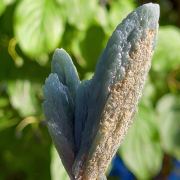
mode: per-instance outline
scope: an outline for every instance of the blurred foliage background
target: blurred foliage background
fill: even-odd
[[[109,37],[114,29],[128,13],[141,4],[150,1],[119,0],[16,0],[0,0],[0,180],[64,180],[68,179],[66,174],[53,147],[45,125],[41,105],[43,99],[42,90],[42,86],[46,78],[50,72],[50,64],[53,51],[58,47],[66,49],[71,55],[78,70],[81,79],[87,79],[91,77],[94,71],[97,60]],[[114,159],[109,171],[109,179],[180,179],[180,62],[180,0],[159,0],[151,2],[160,3],[161,13],[159,34],[156,51],[153,58],[152,65],[136,118],[135,122],[133,125]]]

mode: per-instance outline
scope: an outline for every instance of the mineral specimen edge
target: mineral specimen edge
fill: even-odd
[[[151,65],[151,60],[155,44],[157,34],[159,14],[159,6],[156,4],[149,3],[141,6],[127,16],[115,30],[109,40],[106,47],[99,60],[96,69],[94,77],[92,79],[81,84],[75,67],[69,55],[62,49],[57,49],[54,54],[52,64],[52,73],[47,79],[43,89],[45,98],[43,105],[49,131],[57,149],[64,166],[71,179],[79,179],[95,180],[101,177],[105,178],[104,174],[112,158],[123,139],[132,121],[139,99],[141,95],[145,80]]]

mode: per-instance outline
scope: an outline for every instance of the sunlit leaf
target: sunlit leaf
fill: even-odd
[[[34,1],[28,0],[24,0],[19,3],[15,12],[15,19],[14,28],[16,37],[22,50],[30,56],[34,57],[41,56],[46,53],[50,52],[55,49],[60,41],[62,33],[64,29],[63,21],[60,12],[58,4],[57,5],[55,1],[47,0],[38,0]]]
[[[36,113],[36,103],[37,99],[36,98],[32,87],[30,82],[26,80],[25,81],[19,80],[15,81],[13,81],[8,84],[8,92],[10,97],[10,101],[12,105],[20,114],[20,115],[24,117]]]
[[[157,107],[158,117],[158,123],[160,131],[161,142],[164,149],[167,153],[175,157],[176,158],[180,159],[180,100],[180,96],[176,96],[171,94],[168,94],[164,96],[158,101]]]
[[[156,90],[154,85],[150,79],[149,75],[148,78],[145,84],[144,90],[143,92],[143,96],[141,100],[142,103],[146,106],[152,106],[154,99],[155,101]]]
[[[180,31],[178,28],[171,26],[164,26],[166,27],[161,27],[159,33],[157,44],[157,47],[153,58],[152,65],[153,70],[157,71],[161,73],[166,72],[172,69],[175,69],[180,63],[180,49],[179,51],[180,45]]]
[[[97,24],[104,28],[105,33],[106,32],[106,28],[107,29],[109,25],[108,22],[109,24],[108,19],[108,12],[106,8],[106,7],[101,6],[97,6],[97,10],[94,19],[95,17],[95,22],[96,20]]]
[[[54,180],[61,180],[59,179],[65,180],[69,180],[69,177],[64,168],[62,164],[58,154],[54,146],[51,149],[51,179]]]
[[[122,156],[122,158],[129,169],[135,174],[137,178],[142,179],[147,179],[152,177],[157,174],[160,170],[162,161],[163,153],[161,149],[160,143],[159,141],[157,129],[155,121],[155,116],[153,110],[150,106],[148,107],[145,106],[141,104],[139,107],[138,113],[137,115],[134,123],[127,135],[119,151]]]
[[[98,5],[98,1],[94,0],[86,1],[88,0],[70,0],[68,1],[64,1],[66,2],[66,6],[65,7],[67,10],[66,15],[67,13],[67,18],[69,23],[75,26],[79,29],[85,29],[90,24],[94,17],[94,13],[96,12],[96,9]]]
[[[16,1],[17,0],[1,0],[0,3],[0,17],[2,15],[8,5],[9,5]]]
[[[6,5],[3,1],[1,2],[0,3],[0,15],[3,14],[4,11],[6,7]]]
[[[109,32],[111,32],[118,23],[119,25],[119,22],[121,22],[123,18],[124,18],[135,8],[135,4],[134,4],[133,0],[128,0],[124,1],[120,0],[115,0],[117,1],[111,1],[110,7],[109,14],[108,18],[110,26]]]

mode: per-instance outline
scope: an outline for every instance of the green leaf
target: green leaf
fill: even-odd
[[[24,52],[28,55],[32,57],[37,57],[42,56],[46,53],[48,53],[52,51],[57,47],[59,43],[64,29],[63,26],[63,22],[58,4],[57,5],[55,1],[47,0],[38,0],[34,1],[28,0],[24,0],[19,3],[15,12],[15,21],[14,28],[16,37],[18,40],[20,46]]]
[[[100,26],[92,25],[94,26],[91,26],[87,29],[86,34],[84,38],[80,43],[79,45],[80,51],[82,56],[86,62],[87,68],[90,71],[94,71],[95,67],[96,64],[101,52],[102,52],[104,45],[105,34],[103,30]]]
[[[15,80],[17,81],[13,81],[8,84],[8,92],[10,97],[10,101],[13,107],[19,112],[21,116],[25,117],[29,115],[32,115],[36,113],[36,103],[37,98],[35,96],[32,85],[31,84],[28,80]]]
[[[51,149],[51,179],[54,180],[61,180],[59,179],[65,180],[69,180],[69,177],[64,168],[57,152],[54,146]]]
[[[9,103],[8,99],[4,97],[0,97],[0,108],[3,109],[1,108],[5,107],[9,105]]]
[[[161,27],[159,33],[159,35],[157,43],[157,47],[155,53],[153,57],[152,66],[153,70],[160,72],[160,73],[169,71],[176,68],[180,63],[180,53],[179,49],[180,45],[180,29],[172,26],[167,26],[165,27]]]
[[[148,75],[148,77],[145,84],[144,90],[142,96],[141,103],[143,103],[143,105],[148,106],[148,107],[153,105],[154,99],[155,101],[156,90],[154,85],[151,81],[149,77]]]
[[[1,0],[0,5],[0,17],[2,15],[5,10],[7,6],[15,2],[17,0]]]
[[[180,101],[177,100],[180,99],[180,95],[176,96],[171,94],[167,94],[160,99],[157,104],[158,120],[158,122],[160,133],[161,142],[164,149],[167,153],[173,156],[178,159],[180,159],[180,115]]]
[[[108,32],[112,32],[112,31],[116,26],[118,24],[132,11],[134,10],[135,6],[134,2],[132,1],[134,0],[128,0],[124,1],[120,0],[115,0],[117,1],[112,1],[111,4],[108,18],[110,26],[110,28]]]
[[[88,0],[68,0],[70,1],[65,1],[65,7],[67,11],[66,13],[67,15],[68,22],[76,27],[81,30],[85,29],[90,24],[94,17],[94,12],[95,14],[98,6],[98,1],[94,0],[86,1]]]
[[[175,71],[178,71],[178,68],[180,64],[180,53],[179,49],[180,45],[180,29],[172,26],[165,26],[160,28],[159,34],[157,42],[157,47],[153,57],[152,64],[151,78],[156,88],[156,97],[160,97],[169,91],[169,89],[173,91],[176,91],[177,87],[176,86],[176,80]]]
[[[6,8],[6,5],[3,0],[1,3],[0,1],[0,17],[2,15]]]
[[[154,112],[151,106],[144,106],[142,103],[139,107],[138,113],[136,117],[135,121],[133,125],[130,129],[126,137],[124,142],[120,148],[119,150],[120,154],[121,152],[122,158],[129,169],[134,173],[137,178],[142,179],[147,179],[152,177],[158,173],[161,167],[163,154],[159,141],[157,128],[156,126]]]
[[[13,110],[9,108],[9,100],[6,98],[2,96],[1,98],[0,96],[0,131],[4,130],[17,124],[18,123],[18,119],[16,114],[12,111]]]
[[[1,118],[0,116],[0,131],[4,130],[13,126],[17,124],[18,123],[18,119],[10,119],[7,117],[5,117]]]
[[[92,25],[85,31],[81,31],[77,33],[72,42],[71,48],[72,50],[73,55],[76,57],[77,62],[81,67],[86,68],[87,71],[94,71],[95,67],[96,64],[100,54],[102,52],[105,42],[107,39],[105,36],[104,30],[100,26],[96,25]],[[95,41],[96,39],[96,43]]]
[[[106,7],[101,6],[97,6],[97,8],[96,13],[94,19],[95,17],[95,22],[102,27],[103,27],[103,28],[106,33],[106,29],[107,29],[109,25],[108,18],[108,12],[106,8]]]

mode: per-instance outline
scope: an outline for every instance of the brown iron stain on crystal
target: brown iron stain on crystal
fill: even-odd
[[[151,59],[153,52],[153,43],[156,31],[152,30],[148,30],[146,33],[146,38],[139,41],[135,49],[129,55],[130,64],[126,70],[125,78],[121,81],[110,87],[110,95],[108,99],[103,112],[101,116],[100,124],[98,133],[96,136],[92,146],[95,147],[92,152],[89,153],[84,169],[81,179],[86,180],[98,180],[101,175],[104,174],[111,160],[118,148],[127,132],[128,129],[132,123],[134,114],[135,114],[137,105],[140,98],[143,87],[149,70],[151,65]]]

